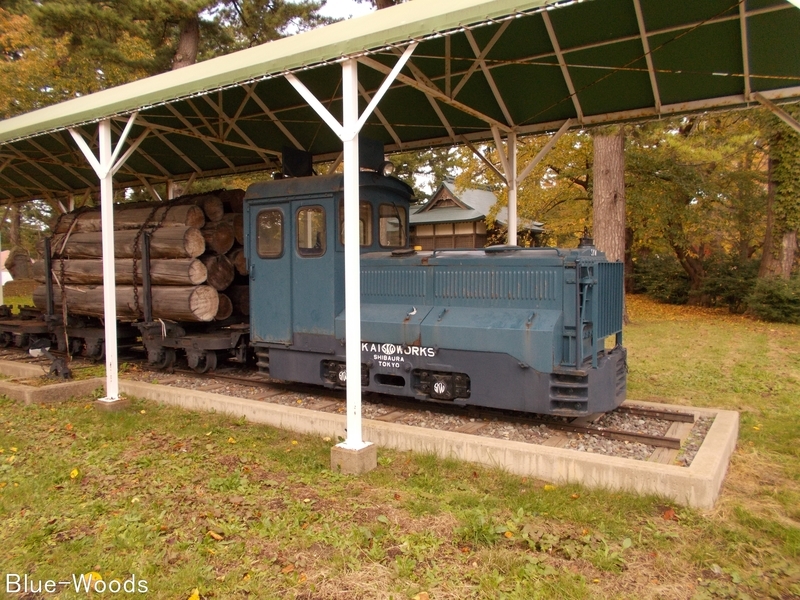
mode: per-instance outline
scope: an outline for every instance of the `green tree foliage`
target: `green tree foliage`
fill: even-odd
[[[715,255],[734,256],[742,264],[750,258],[762,242],[765,199],[765,154],[760,148],[762,141],[760,130],[755,126],[749,113],[740,112],[721,115],[696,117],[642,125],[632,130],[627,147],[628,222],[633,229],[633,255],[673,254],[689,277],[692,291],[698,294],[706,276],[706,260]]]
[[[770,150],[776,162],[773,177],[776,186],[775,197],[775,216],[781,232],[800,230],[800,134],[775,117],[771,117],[770,129],[771,137],[770,141],[771,146]],[[787,111],[800,121],[800,105],[795,105]]]
[[[317,13],[325,0],[294,3],[288,0],[139,0],[102,2],[97,0],[42,0],[33,3],[24,0],[8,5],[14,9],[0,9],[0,46],[3,56],[3,80],[0,84],[0,116],[7,117],[171,69],[183,23],[188,19],[197,19],[199,23],[198,60],[204,60],[331,22]]]
[[[518,188],[518,213],[520,218],[545,223],[547,234],[545,242],[554,245],[575,246],[585,227],[591,227],[592,208],[590,200],[591,172],[593,149],[591,136],[584,132],[566,133]],[[502,206],[507,206],[507,189],[498,175],[466,149],[461,151],[463,165],[456,181],[457,187],[466,188],[482,185],[492,190],[500,200],[490,217],[490,223]],[[549,140],[549,136],[533,136],[518,139],[518,171],[522,170],[538,153]],[[493,145],[486,145],[479,148],[494,165],[500,164],[496,149]]]
[[[103,68],[80,53],[74,52],[69,34],[47,37],[32,17],[26,14],[15,14],[0,8],[0,117],[4,118],[66,100],[76,96],[119,84],[148,74],[146,70],[131,66],[124,67],[113,63],[103,64]],[[143,62],[153,51],[140,39],[122,33],[116,41],[118,52]]]

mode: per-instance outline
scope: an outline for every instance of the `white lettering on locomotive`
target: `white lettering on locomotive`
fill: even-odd
[[[377,355],[382,355],[388,357],[393,357],[394,362],[402,362],[402,356],[415,356],[431,358],[435,357],[436,353],[435,349],[431,347],[411,346],[398,345],[389,343],[376,343],[362,342],[362,352],[367,352],[375,354],[374,360],[379,360]]]

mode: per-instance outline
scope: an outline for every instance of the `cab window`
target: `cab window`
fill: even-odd
[[[256,241],[257,253],[262,258],[276,258],[281,256],[283,252],[283,216],[281,211],[276,209],[268,209],[258,213],[257,220]]]
[[[300,255],[306,257],[322,256],[326,250],[326,226],[325,211],[323,207],[319,206],[301,207],[297,212],[297,250]]]
[[[381,204],[379,208],[379,237],[380,245],[384,247],[406,247],[406,212],[404,208],[393,204]]]
[[[361,246],[371,246],[373,237],[372,216],[372,205],[368,202],[361,202],[359,206],[359,234]],[[343,245],[345,240],[344,231],[344,201],[339,201],[339,239]]]

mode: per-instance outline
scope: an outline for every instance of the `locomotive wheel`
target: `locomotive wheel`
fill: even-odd
[[[187,360],[190,367],[198,373],[204,373],[215,370],[217,363],[217,357],[216,352],[212,351],[205,351],[207,352],[187,353]]]
[[[165,348],[159,359],[152,363],[154,367],[159,369],[170,370],[174,366],[176,359],[176,353],[175,349],[171,348]]]
[[[10,333],[6,332],[2,332],[0,335],[0,347],[7,347],[13,343],[13,337]]]

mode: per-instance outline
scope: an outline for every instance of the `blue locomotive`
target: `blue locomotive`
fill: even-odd
[[[420,399],[570,416],[613,410],[626,398],[626,350],[622,347],[623,265],[610,262],[588,242],[575,249],[494,247],[485,249],[420,252],[408,248],[408,215],[412,190],[399,180],[368,171],[360,172],[360,220],[362,313],[361,380],[363,390]],[[284,179],[251,185],[245,196],[245,243],[250,275],[250,345],[256,352],[259,368],[274,378],[335,388],[345,386],[343,179],[341,175]]]

